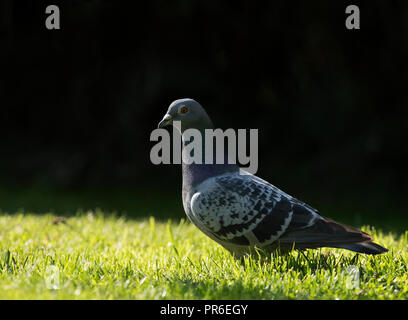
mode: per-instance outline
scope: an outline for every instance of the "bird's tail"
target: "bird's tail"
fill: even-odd
[[[373,237],[366,233],[356,228],[343,224],[337,222],[327,218],[322,217],[312,226],[301,229],[295,229],[283,234],[280,239],[280,243],[283,247],[292,245],[296,249],[309,249],[324,247],[341,248],[365,254],[380,254],[388,251],[389,250],[373,242]]]
[[[373,255],[384,253],[389,251],[385,248],[373,242],[366,242],[364,243],[355,243],[347,244],[336,246],[336,248],[340,248],[350,250],[355,252]]]

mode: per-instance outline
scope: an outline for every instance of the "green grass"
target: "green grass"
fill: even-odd
[[[5,299],[408,299],[408,232],[399,234],[382,232],[368,227],[363,228],[374,235],[377,242],[389,248],[390,252],[380,256],[357,255],[348,251],[333,249],[312,250],[302,253],[294,252],[286,256],[279,256],[268,259],[248,258],[242,263],[234,260],[230,254],[214,242],[206,237],[187,221],[161,222],[154,219],[128,219],[91,211],[59,219],[53,214],[40,215],[17,213],[12,215],[0,214],[0,298]],[[350,282],[351,276],[347,271],[350,266],[358,267],[359,281]]]

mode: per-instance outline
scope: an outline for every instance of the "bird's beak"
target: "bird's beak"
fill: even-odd
[[[172,123],[172,116],[168,114],[166,114],[163,118],[158,125],[158,128],[162,128]]]

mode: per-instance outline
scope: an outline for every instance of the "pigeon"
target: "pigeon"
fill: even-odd
[[[237,164],[225,162],[221,163],[190,163],[183,161],[182,166],[183,183],[182,190],[182,199],[185,212],[191,222],[206,235],[228,250],[235,258],[240,259],[253,253],[257,250],[268,253],[287,253],[294,249],[301,250],[325,247],[346,249],[354,252],[372,255],[386,253],[387,249],[373,242],[373,237],[365,232],[351,226],[340,223],[320,215],[316,209],[286,193],[270,183],[252,174],[241,169]],[[186,98],[176,100],[170,104],[167,112],[157,127],[162,128],[177,121],[179,125],[175,126],[183,134],[186,129],[197,129],[202,135],[205,149],[205,130],[214,128],[212,121],[203,107],[193,99]],[[188,143],[183,139],[183,148]]]

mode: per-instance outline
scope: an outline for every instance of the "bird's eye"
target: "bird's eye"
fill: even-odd
[[[181,114],[185,114],[189,111],[188,107],[184,106],[183,106],[179,109],[179,113]]]

